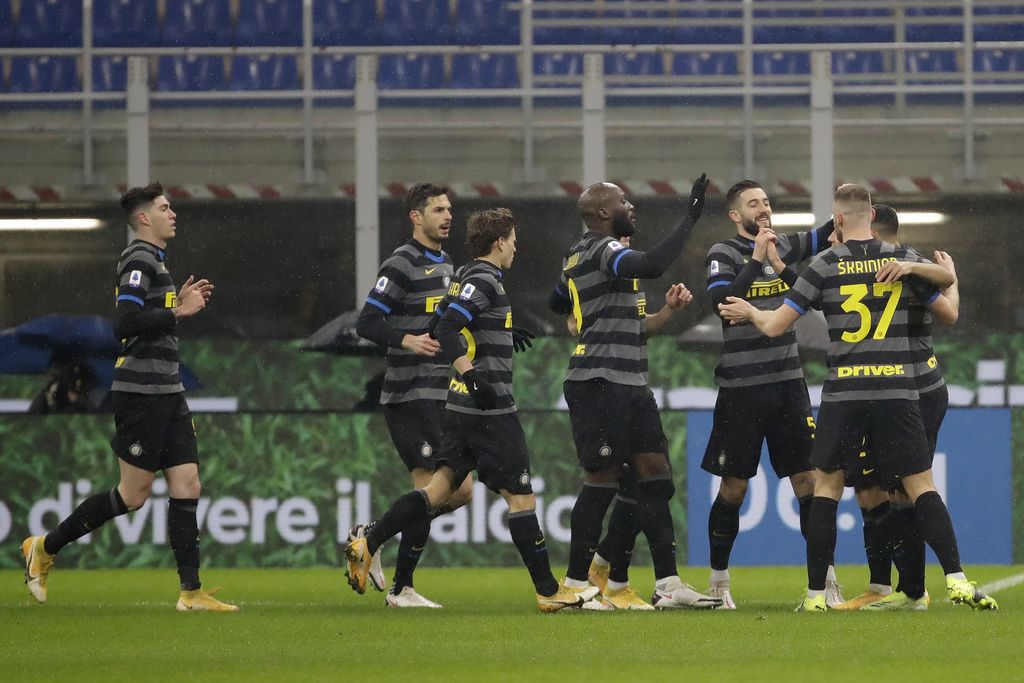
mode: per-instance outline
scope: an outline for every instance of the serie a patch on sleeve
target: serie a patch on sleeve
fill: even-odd
[[[386,276],[381,276],[377,281],[373,290],[379,293],[384,292],[387,286],[389,281]]]
[[[132,286],[141,286],[142,272],[139,270],[134,270],[130,272],[128,283]]]
[[[718,260],[712,260],[710,264],[709,271],[710,275],[718,275],[720,272],[720,268]]]
[[[470,283],[466,283],[463,287],[461,292],[459,296],[460,299],[467,300],[472,296],[475,291],[475,286]]]

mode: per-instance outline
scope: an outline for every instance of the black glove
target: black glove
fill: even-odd
[[[462,378],[470,395],[477,407],[483,410],[489,410],[495,408],[497,403],[497,395],[493,386],[480,376],[474,368],[462,373]]]
[[[688,206],[686,213],[692,219],[694,223],[700,219],[705,205],[705,196],[709,183],[706,173],[702,173],[701,177],[693,185],[689,199]]]
[[[512,327],[511,330],[512,333],[514,352],[523,352],[532,347],[532,340],[536,338],[536,335],[528,329],[521,327]]]

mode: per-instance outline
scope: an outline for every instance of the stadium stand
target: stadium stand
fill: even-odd
[[[431,54],[427,55],[409,53],[400,55],[391,54],[381,55],[378,64],[378,87],[383,90],[410,89],[435,89],[445,87],[444,59],[442,55]]]
[[[239,46],[297,46],[302,44],[302,0],[247,0],[239,4],[238,20],[235,33],[235,44]]]
[[[287,55],[259,55],[257,56],[237,56],[233,58],[229,83],[229,90],[296,90],[301,87],[295,58]]]
[[[520,21],[519,14],[508,10],[503,0],[459,0],[456,9],[456,21],[454,31],[454,41],[461,45],[518,44],[520,35],[519,25]]]
[[[579,78],[582,74],[582,53],[545,53],[534,55],[534,72],[537,78],[536,85],[541,86],[570,86],[579,84]]]
[[[451,87],[456,88],[470,89],[487,88],[516,88],[519,84],[517,57],[513,54],[501,54],[481,53],[479,54],[458,54],[453,57],[452,64]]]
[[[157,78],[157,90],[168,92],[208,91],[223,89],[224,84],[224,59],[220,56],[208,56],[189,55],[185,56],[161,56],[158,61]]]
[[[44,56],[38,57],[16,56],[11,58],[11,66],[9,91],[16,93],[48,93],[73,92],[81,89],[77,70],[76,58],[72,57],[56,57]]]
[[[127,59],[122,56],[101,56],[93,59],[93,89],[98,92],[122,92],[126,90],[127,76]]]
[[[605,76],[661,76],[664,72],[663,56],[659,53],[644,52],[640,53],[620,53],[606,54],[603,59]]]
[[[384,6],[380,36],[382,44],[405,45],[441,45],[451,43],[454,35],[449,16],[448,0],[384,0]]]
[[[378,43],[379,26],[375,0],[315,0],[313,7],[313,17],[314,45],[372,45]]]
[[[151,47],[160,45],[160,29],[158,18],[156,0],[93,0],[93,44],[97,47]]]
[[[229,46],[233,41],[233,32],[230,15],[229,0],[166,0],[166,12],[162,40],[163,44],[169,46],[190,46],[194,47]]]
[[[14,45],[18,47],[73,47],[82,45],[82,0],[21,0],[20,17],[15,31]]]
[[[355,81],[356,57],[347,55],[319,55],[314,58],[314,65],[313,85],[315,89],[322,90],[353,89]]]
[[[11,4],[11,0],[0,0],[0,48],[12,46],[15,28],[13,10]]]

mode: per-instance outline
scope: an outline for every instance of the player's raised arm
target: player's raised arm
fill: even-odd
[[[783,334],[800,316],[802,312],[797,310],[792,304],[787,303],[774,310],[762,310],[758,309],[745,300],[729,296],[724,303],[719,305],[720,316],[734,324],[740,324],[746,322],[753,324],[764,334],[769,337],[777,337]]]
[[[681,283],[677,283],[670,286],[665,296],[665,305],[656,313],[646,317],[645,335],[649,337],[659,332],[673,315],[687,306],[692,302],[693,296],[689,289]]]

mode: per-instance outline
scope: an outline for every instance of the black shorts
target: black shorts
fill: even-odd
[[[110,443],[115,454],[126,463],[153,472],[188,463],[198,463],[198,450],[194,423],[183,393],[151,395],[113,391],[110,395],[113,408],[116,432]]]
[[[602,379],[583,381],[568,381],[563,384],[579,463],[585,471],[596,471],[612,466],[620,466],[629,463],[633,455],[643,453],[667,453],[667,440],[662,427],[658,406],[649,387],[618,384]]]
[[[928,444],[929,458],[933,459],[937,444],[937,438],[948,407],[948,389],[943,384],[940,388],[921,394],[919,400],[920,411]],[[870,440],[866,436],[862,446],[858,447],[858,464],[847,468],[845,478],[845,486],[852,486],[860,490],[882,486],[875,458],[870,447]]]
[[[494,415],[464,413],[448,410],[445,419],[445,426],[441,448],[435,459],[435,467],[447,466],[455,472],[455,488],[459,487],[468,475],[475,469],[478,473],[478,479],[494,492],[499,493],[503,489],[514,495],[533,494],[530,471],[529,454],[523,431],[516,412]]]
[[[777,476],[783,478],[810,470],[810,452],[816,434],[806,383],[802,378],[777,383],[747,387],[720,388],[715,405],[712,430],[701,466],[706,471],[717,476],[728,476],[748,480],[756,475],[761,455],[762,444],[766,439],[771,463]]]
[[[409,471],[420,468],[433,472],[435,468],[434,456],[441,446],[445,408],[443,400],[424,399],[391,404],[383,404],[383,409],[385,420],[394,445],[401,459]]]
[[[888,491],[898,488],[904,476],[923,472],[931,468],[931,458],[918,400],[892,400],[827,402],[822,404],[818,418],[818,429],[811,456],[813,466],[825,472],[834,472],[840,469],[861,473],[850,478],[859,486],[863,486],[864,478],[875,474],[875,483]],[[867,451],[869,458],[861,458],[860,453]],[[866,443],[870,448],[861,447]]]

